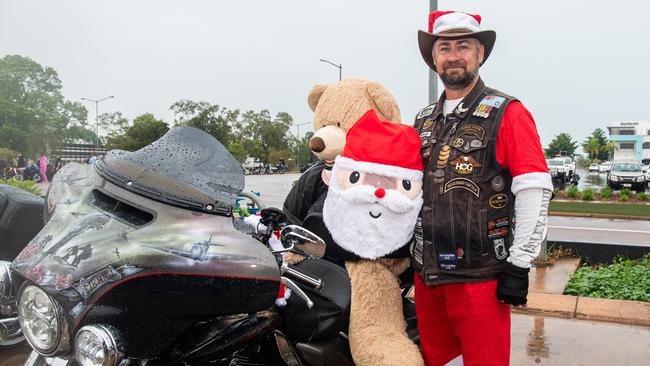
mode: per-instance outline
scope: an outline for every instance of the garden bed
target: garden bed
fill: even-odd
[[[570,279],[564,294],[586,297],[650,302],[650,254],[647,254],[643,259],[635,260],[616,258],[611,264],[594,266],[585,265],[577,270]]]

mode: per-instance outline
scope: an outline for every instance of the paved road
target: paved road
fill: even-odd
[[[553,318],[520,314],[512,314],[511,365],[523,366],[534,365],[569,365],[576,366],[583,365],[587,366],[614,365],[624,366],[631,365],[650,365],[650,328],[570,319]],[[0,351],[0,366],[18,366],[24,363],[27,347],[12,351]]]
[[[549,218],[548,241],[560,241],[594,243],[619,244],[625,245],[650,247],[650,221],[610,219],[552,216],[551,216]]]

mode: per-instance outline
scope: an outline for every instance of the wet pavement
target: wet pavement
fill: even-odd
[[[617,365],[621,366],[650,365],[650,328],[581,320],[556,318],[518,314],[512,314],[511,346],[511,365],[523,366],[530,365],[561,365],[584,366]],[[15,366],[22,365],[27,354],[25,346],[19,350],[11,351],[0,351],[0,366]]]
[[[576,270],[581,262],[580,258],[561,258],[550,260],[551,265],[545,266],[532,266],[529,276],[529,292],[537,292],[555,294],[563,294],[567,284],[571,276]]]
[[[517,314],[513,314],[512,319],[511,344],[511,365],[570,365],[575,366],[586,365],[650,365],[650,328],[598,322]]]

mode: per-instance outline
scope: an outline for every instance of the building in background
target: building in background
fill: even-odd
[[[645,164],[650,163],[650,121],[615,121],[609,123],[607,128],[609,135],[609,140],[617,142],[617,148],[614,153],[614,160],[621,159],[633,159],[641,161]]]

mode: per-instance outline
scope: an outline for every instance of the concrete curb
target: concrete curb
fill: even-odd
[[[596,218],[611,219],[634,220],[650,221],[650,217],[644,216],[615,215],[604,214],[590,213],[581,213],[563,212],[559,212],[549,211],[549,216],[558,216],[573,217]]]
[[[587,320],[602,321],[650,327],[650,303],[645,302],[581,297],[567,295],[540,293],[534,292],[528,294],[528,302],[526,307],[512,307],[512,312],[536,315],[540,315]]]

